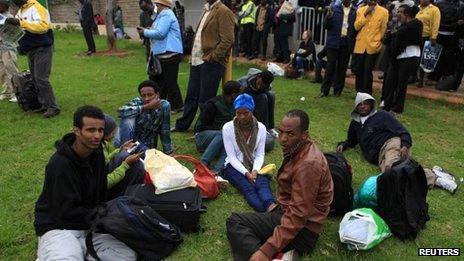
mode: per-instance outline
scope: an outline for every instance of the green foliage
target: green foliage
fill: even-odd
[[[118,42],[118,48],[131,51],[130,55],[124,58],[112,57],[88,57],[82,54],[86,49],[83,34],[57,32],[51,81],[63,114],[51,119],[43,119],[40,115],[22,112],[17,105],[4,101],[0,102],[0,154],[0,221],[0,260],[35,260],[37,241],[33,228],[34,214],[34,204],[42,189],[45,165],[54,150],[53,143],[72,128],[72,113],[79,106],[86,104],[97,105],[108,113],[116,117],[116,108],[136,96],[138,83],[146,78],[144,48],[139,44],[123,41]],[[349,251],[339,242],[338,233],[339,218],[329,218],[314,251],[310,257],[316,259],[347,260],[406,260],[417,259],[417,247],[464,247],[464,232],[462,219],[464,195],[459,189],[455,196],[438,189],[432,189],[428,198],[431,219],[427,224],[427,228],[414,240],[401,241],[393,237],[386,240],[372,250],[357,252]],[[405,113],[398,117],[413,135],[413,156],[425,166],[439,165],[462,177],[464,172],[464,138],[462,134],[464,127],[464,112],[461,106],[454,106],[422,99],[408,97]],[[320,85],[311,84],[308,80],[291,80],[277,78],[273,85],[277,95],[276,124],[288,109],[297,108],[305,110],[311,117],[310,130],[311,136],[323,151],[333,151],[338,141],[345,139],[355,94],[354,90],[347,88],[340,98],[313,99],[319,93]],[[168,260],[232,260],[225,229],[225,221],[232,212],[252,211],[236,189],[230,187],[216,200],[207,202],[208,212],[202,216],[201,224],[206,230],[200,234],[186,235],[184,243]],[[378,174],[378,168],[366,162],[358,149],[346,151],[346,157],[354,168],[353,186],[355,191],[367,177]],[[187,139],[193,135],[192,131],[185,133],[173,133],[172,138],[178,153],[199,156],[192,140]],[[179,84],[185,96],[189,70],[188,64],[182,62],[179,74]],[[273,152],[266,155],[266,162],[281,165],[281,149],[277,145]],[[234,68],[234,79],[244,74],[250,66],[237,64]],[[106,48],[104,37],[96,37],[97,49],[102,50]],[[22,69],[26,69],[27,62],[25,57],[20,57],[19,64]],[[276,185],[275,179],[272,184],[274,190]],[[306,97],[304,102],[299,97]],[[178,115],[173,115],[173,122]]]

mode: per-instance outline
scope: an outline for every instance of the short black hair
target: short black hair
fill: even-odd
[[[139,2],[139,6],[144,2],[150,5],[152,5],[152,1],[150,0],[140,0]]]
[[[87,105],[79,107],[74,113],[73,120],[73,126],[75,127],[82,128],[83,126],[83,118],[86,117],[97,119],[105,120],[105,116],[101,109],[95,106]]]
[[[145,80],[139,84],[138,89],[139,94],[141,93],[141,89],[144,87],[152,87],[154,89],[155,93],[159,93],[160,92],[160,88],[157,83],[151,80]]]
[[[263,70],[260,74],[260,76],[264,84],[269,85],[273,82],[274,78],[274,76],[271,72],[267,70]]]
[[[241,85],[239,82],[231,80],[225,83],[223,89],[223,94],[227,96],[229,96],[240,92]]]
[[[310,120],[308,114],[302,110],[296,109],[292,109],[285,114],[286,117],[291,117],[291,118],[295,117],[299,118],[300,122],[300,130],[304,132],[304,131],[308,131],[309,127]]]
[[[419,7],[418,7],[415,5],[411,6],[404,4],[399,7],[404,9],[404,14],[405,14],[409,17],[414,18],[419,11]]]

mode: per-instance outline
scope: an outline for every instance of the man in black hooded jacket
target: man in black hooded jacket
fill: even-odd
[[[86,221],[90,210],[96,207],[105,200],[107,182],[105,162],[101,143],[105,124],[103,111],[93,106],[83,106],[74,113],[74,123],[73,132],[65,135],[56,145],[57,150],[50,159],[45,170],[45,178],[42,192],[36,203],[34,227],[38,238],[38,260],[84,260],[86,255],[85,242],[85,236],[90,227]],[[94,247],[99,257],[103,260],[136,260],[136,254],[123,243],[108,234],[93,234]]]

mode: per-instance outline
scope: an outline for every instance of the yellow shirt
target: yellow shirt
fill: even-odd
[[[351,5],[347,7],[346,7],[343,5],[342,4],[343,10],[343,14],[344,12],[342,27],[341,32],[341,36],[343,37],[347,36],[348,26],[349,26],[348,23],[349,14],[351,9]]]
[[[380,52],[381,46],[381,42],[384,36],[387,27],[388,19],[388,10],[376,4],[374,11],[366,17],[364,15],[368,7],[368,5],[361,7],[357,10],[357,14],[354,26],[358,32],[354,49],[354,53],[358,54],[362,54],[366,52],[369,54],[375,54]]]
[[[417,13],[416,18],[422,22],[423,26],[422,37],[428,37],[431,39],[437,39],[441,16],[439,8],[431,4],[427,5],[429,6],[424,7],[420,6],[420,11]]]

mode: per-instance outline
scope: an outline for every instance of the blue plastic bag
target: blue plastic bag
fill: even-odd
[[[375,209],[377,206],[377,179],[381,174],[378,175],[369,177],[361,186],[358,190],[354,196],[353,201],[353,205],[354,209],[361,208],[370,208]]]

